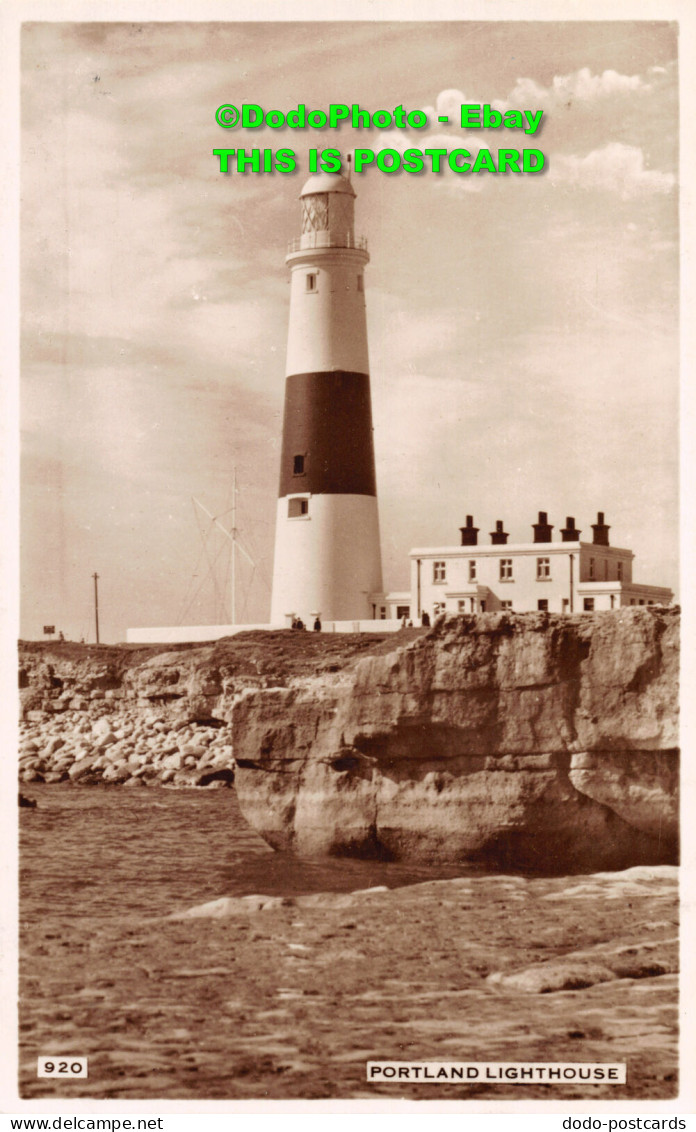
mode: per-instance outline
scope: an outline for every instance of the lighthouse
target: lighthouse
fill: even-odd
[[[365,239],[354,236],[354,190],[349,180],[340,174],[319,173],[311,176],[301,191],[301,236],[292,242],[286,259],[291,271],[284,417],[271,610],[271,623],[288,624],[294,615],[310,625],[318,615],[323,622],[367,619],[375,617],[373,601],[382,589],[382,577],[371,405],[363,270],[369,259]]]

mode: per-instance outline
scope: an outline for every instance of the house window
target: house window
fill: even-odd
[[[500,572],[499,577],[501,581],[508,581],[512,580],[512,566],[513,560],[510,558],[501,558],[500,563]]]
[[[538,611],[548,612],[548,599],[539,599],[537,604]]]
[[[304,455],[295,455],[293,458],[293,475],[303,475],[305,471],[305,459]]]
[[[537,580],[545,580],[550,579],[550,558],[537,558]]]
[[[380,619],[382,620],[386,620],[386,607],[382,606],[380,608]]]
[[[406,605],[397,605],[396,610],[396,617],[399,619],[405,618],[410,618],[410,606]]]
[[[595,559],[590,557],[589,562],[589,579],[594,581],[595,575]]]
[[[433,564],[433,583],[444,583],[446,580],[446,563],[443,561],[435,561]]]
[[[308,514],[308,507],[309,503],[308,499],[296,498],[290,498],[288,501],[288,518],[297,518],[309,515]]]
[[[468,578],[469,582],[474,582],[477,578],[477,565],[476,560],[469,560],[468,567]]]
[[[583,611],[594,611],[595,605],[595,599],[587,597],[583,599]]]
[[[617,579],[622,582],[623,576],[623,562],[619,561],[617,564]]]
[[[511,600],[505,600],[501,602],[501,608],[505,610],[512,610],[512,606],[513,604]]]
[[[466,599],[460,599],[457,604],[458,612],[461,613],[466,613]]]
[[[306,292],[317,292],[317,275],[314,273],[308,273],[306,276]]]
[[[357,288],[358,292],[364,292],[364,278],[361,274],[357,278]]]

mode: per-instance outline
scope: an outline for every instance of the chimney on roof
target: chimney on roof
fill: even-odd
[[[548,543],[552,541],[552,534],[553,526],[548,523],[548,517],[546,512],[539,511],[538,523],[533,524],[534,538],[534,543]]]
[[[473,516],[467,514],[466,519],[466,527],[459,528],[461,535],[461,546],[477,546],[479,528],[474,527],[473,522]]]
[[[593,543],[596,545],[609,546],[609,534],[610,526],[604,523],[604,512],[598,512],[596,524],[592,524],[593,536]]]
[[[581,531],[575,528],[575,521],[574,517],[566,517],[566,527],[561,530],[562,537],[562,541],[567,542],[572,542],[579,541],[581,533]]]
[[[497,519],[495,531],[490,532],[491,544],[494,545],[506,545],[509,535],[503,528],[503,521]]]

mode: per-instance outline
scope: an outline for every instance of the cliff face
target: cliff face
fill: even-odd
[[[243,692],[233,707],[237,792],[244,815],[272,846],[310,855],[345,854],[436,861],[479,860],[503,869],[517,866],[569,871],[674,862],[677,850],[677,756],[678,612],[648,608],[579,617],[497,614],[449,619],[427,636],[391,654],[366,658],[335,684],[307,681],[304,686]]]

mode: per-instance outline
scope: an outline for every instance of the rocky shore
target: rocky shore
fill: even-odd
[[[500,613],[447,618],[431,629],[383,636],[254,631],[205,646],[131,648],[24,644],[20,651],[20,783],[195,787],[234,785],[245,819],[273,847],[308,856],[349,856],[429,863],[478,862],[489,868],[565,873],[677,863],[679,610],[643,608],[581,616]]]
[[[235,768],[231,723],[235,700],[252,689],[295,687],[336,679],[360,657],[394,647],[419,635],[418,629],[395,635],[328,635],[297,632],[250,632],[207,645],[163,647],[94,646],[63,642],[19,642],[20,738],[19,763],[20,788],[31,783],[69,782],[79,785],[99,785],[197,787],[231,785]]]
[[[21,889],[20,1088],[24,1098],[191,1099],[636,1100],[668,1099],[677,1095],[677,1004],[676,735],[678,612],[647,610],[582,618],[488,616],[452,619],[432,630],[377,637],[298,633],[251,633],[206,646],[133,648],[24,643],[20,649],[20,786],[38,805],[21,810]],[[496,1082],[438,1085],[366,1080],[367,1060],[626,1062],[626,1086]],[[36,1056],[68,1052],[89,1057],[89,1079],[59,1082],[36,1078]],[[414,876],[397,884],[367,869],[402,869],[405,860]],[[336,868],[368,880],[332,887]],[[416,871],[428,860],[437,879],[420,882]],[[377,852],[379,862],[335,859]],[[279,851],[270,853],[244,817]]]

